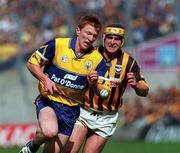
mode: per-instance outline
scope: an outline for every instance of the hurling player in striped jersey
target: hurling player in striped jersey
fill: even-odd
[[[122,48],[124,41],[125,29],[123,25],[117,24],[112,24],[105,27],[104,31],[103,42],[103,46],[99,46],[99,51],[102,55],[106,61],[106,63],[109,67],[109,78],[99,77],[99,79],[104,80],[110,80],[111,93],[108,99],[103,99],[95,94],[91,89],[91,88],[86,92],[86,96],[84,104],[80,110],[80,115],[74,127],[72,134],[69,139],[69,140],[64,149],[64,153],[78,153],[80,148],[83,143],[83,153],[100,153],[103,149],[105,145],[108,140],[113,134],[117,126],[117,122],[119,117],[118,111],[123,104],[123,95],[128,84],[132,87],[138,96],[147,96],[149,89],[148,85],[145,80],[140,68],[134,58],[132,57],[124,50]]]

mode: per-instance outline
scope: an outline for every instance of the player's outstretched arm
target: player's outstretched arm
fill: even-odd
[[[128,74],[127,72],[127,77],[128,83],[135,91],[138,96],[143,96],[143,97],[147,96],[149,89],[148,85],[144,82],[146,81],[139,81],[137,82],[133,72],[129,72]]]

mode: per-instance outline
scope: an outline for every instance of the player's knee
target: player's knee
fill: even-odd
[[[58,128],[46,128],[48,129],[43,129],[42,131],[44,136],[47,138],[52,138],[58,134]]]

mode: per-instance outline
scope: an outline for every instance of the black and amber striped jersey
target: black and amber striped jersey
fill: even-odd
[[[76,37],[72,38],[57,38],[50,41],[45,44],[32,54],[28,62],[37,65],[44,66],[44,72],[52,81],[56,83],[57,89],[63,94],[61,95],[56,93],[52,94],[45,92],[43,85],[39,82],[39,90],[40,94],[54,101],[58,102],[72,106],[79,104],[76,102],[82,102],[84,98],[85,89],[87,88],[87,75],[90,71],[95,70],[97,71],[99,75],[104,76],[108,69],[104,60],[101,54],[97,50],[92,47],[88,49],[85,53],[79,56],[77,54],[75,48],[76,41]]]
[[[127,86],[127,73],[129,72],[133,72],[137,81],[139,82],[140,81],[148,86],[144,78],[143,74],[140,69],[137,63],[127,52],[120,50],[119,51],[117,54],[112,57],[112,59],[109,59],[104,51],[102,45],[100,48],[99,46],[99,51],[103,56],[106,61],[106,65],[110,66],[109,67],[109,78],[105,80],[109,80],[111,85],[111,91],[109,99],[105,100],[104,100],[96,95],[90,87],[88,90],[85,96],[85,101],[84,105],[87,107],[89,107],[95,110],[102,111],[117,111],[119,107],[121,107],[123,103],[123,95]]]

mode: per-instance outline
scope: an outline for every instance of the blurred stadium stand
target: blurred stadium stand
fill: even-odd
[[[125,100],[126,104],[121,110],[122,118],[120,125],[122,132],[117,132],[124,134],[123,127],[135,126],[138,132],[141,126],[148,118],[149,123],[155,123],[168,112],[172,112],[166,108],[173,104],[172,113],[179,122],[180,118],[180,112],[174,111],[174,107],[178,108],[180,103],[179,95],[180,95],[179,87],[180,79],[180,32],[180,1],[178,0],[90,0],[28,0],[1,0],[0,3],[0,55],[0,106],[0,124],[11,123],[23,123],[36,122],[35,108],[32,103],[37,94],[37,80],[34,79],[25,68],[25,64],[30,54],[43,43],[52,38],[57,37],[65,37],[70,35],[74,35],[73,30],[76,23],[83,14],[95,14],[100,17],[104,25],[111,23],[121,23],[125,25],[127,29],[126,42],[125,46],[129,53],[133,55],[142,67],[145,76],[150,85],[150,96],[147,98],[134,98],[134,93],[128,89]],[[130,105],[140,103],[140,107],[142,100],[147,108],[141,111],[148,109],[143,115],[138,115],[134,112],[135,118],[130,119],[125,115],[130,114],[129,117],[134,117],[131,112],[138,111]],[[102,43],[100,37],[95,45]],[[159,112],[159,108],[165,110],[163,113]],[[133,138],[139,137],[137,131]],[[153,116],[154,113],[154,119],[150,119],[149,115]],[[153,102],[153,109],[151,104]]]

